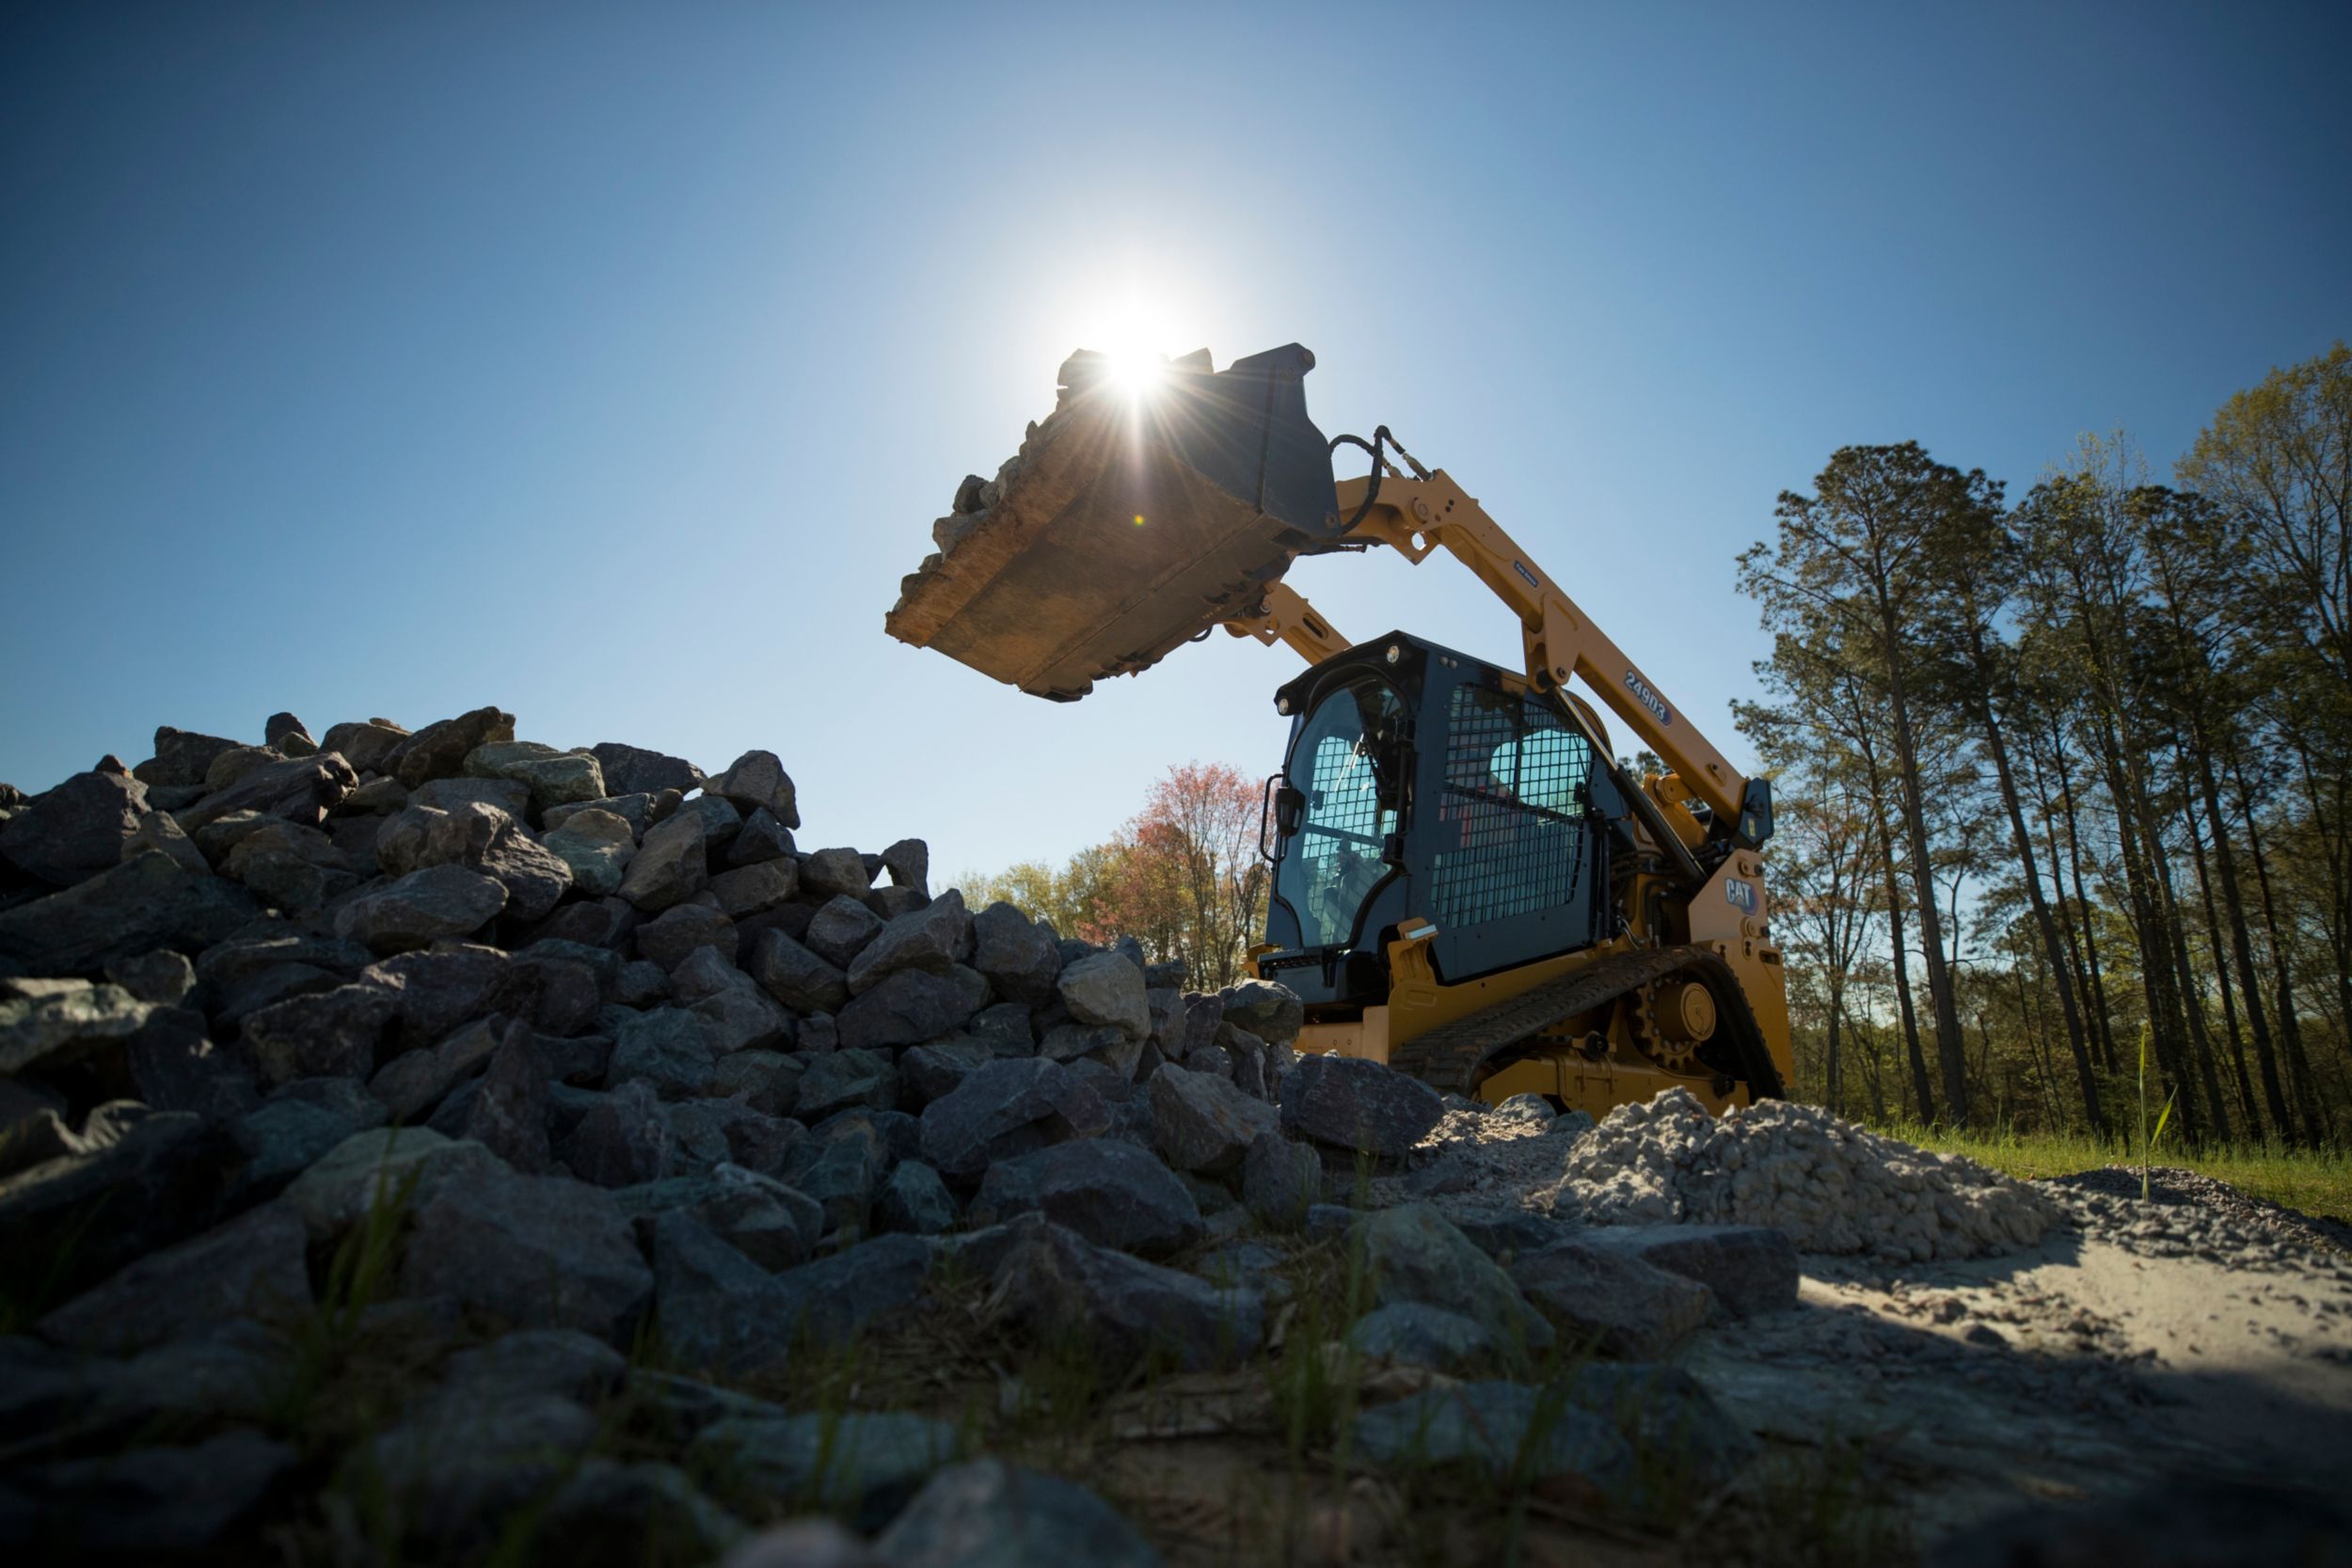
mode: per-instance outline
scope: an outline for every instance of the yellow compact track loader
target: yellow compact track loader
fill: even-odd
[[[1488,1101],[1529,1091],[1595,1115],[1682,1085],[1715,1111],[1782,1093],[1790,1066],[1781,954],[1770,938],[1762,848],[1772,829],[1769,782],[1743,779],[1641,670],[1445,471],[1424,468],[1387,431],[1326,439],[1308,416],[1302,384],[1314,356],[1295,343],[1211,372],[1205,352],[1170,364],[1141,392],[1116,381],[1104,357],[1082,353],[1063,366],[1060,404],[990,483],[968,481],[885,623],[889,631],[1037,695],[1071,702],[1105,675],[1138,673],[1216,628],[1295,649],[1311,666],[1274,695],[1292,727],[1281,768],[1267,781],[1262,848],[1275,867],[1257,973],[1299,993],[1309,1020],[1298,1049],[1367,1056]],[[1280,579],[1296,557],[1379,546],[1417,562],[1442,549],[1467,564],[1519,622],[1523,666],[1505,670],[1401,631],[1352,643]],[[1669,769],[1636,779],[1617,764],[1599,715],[1565,683],[1580,676]],[[1370,454],[1364,478],[1334,482],[1334,454],[1344,445]]]

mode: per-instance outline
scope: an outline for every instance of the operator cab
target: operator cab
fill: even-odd
[[[1613,934],[1609,869],[1613,824],[1628,814],[1611,766],[1555,694],[1531,691],[1523,679],[1471,657],[1396,631],[1320,663],[1279,690],[1276,706],[1293,720],[1283,768],[1268,784],[1274,873],[1261,973],[1292,988],[1310,1005],[1381,1003],[1388,993],[1386,946],[1408,916],[1432,924],[1431,962],[1450,984],[1590,945]]]

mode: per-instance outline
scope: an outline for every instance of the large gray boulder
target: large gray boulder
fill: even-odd
[[[698,768],[682,758],[622,743],[601,742],[589,749],[600,766],[606,785],[612,795],[657,794],[667,788],[686,793],[704,786],[704,775]]]
[[[290,1323],[307,1312],[312,1301],[306,1263],[307,1234],[299,1215],[284,1205],[271,1203],[213,1230],[139,1259],[101,1285],[47,1314],[38,1331],[51,1341],[95,1354],[123,1355],[211,1325],[250,1320]]]
[[[361,895],[337,910],[334,924],[337,934],[361,942],[378,954],[391,954],[426,946],[440,939],[464,937],[480,929],[506,907],[508,890],[495,879],[458,865],[438,865],[413,873],[378,891]]]
[[[1243,1094],[1232,1084],[1214,1075],[1191,1072],[1168,1063],[1153,1073],[1145,1087],[1150,1102],[1152,1143],[1174,1168],[1203,1174],[1221,1174],[1238,1167],[1258,1139],[1277,1133],[1279,1119],[1275,1108]]]
[[[1263,1330],[1263,1298],[1252,1289],[1223,1289],[1197,1275],[1162,1267],[1099,1244],[1033,1213],[1009,1222],[1004,1238],[991,1248],[995,1254],[984,1313],[1029,1337],[1083,1347],[1109,1369],[1129,1369],[1149,1360],[1190,1371],[1243,1361],[1257,1349]]]
[[[886,1053],[844,1044],[839,1050],[811,1056],[799,1083],[796,1113],[803,1121],[815,1122],[836,1112],[855,1107],[888,1109],[897,1104],[898,1080],[895,1066]]]
[[[188,787],[203,785],[212,764],[223,753],[237,747],[239,743],[231,739],[180,730],[170,726],[158,726],[153,736],[154,756],[132,769],[133,776],[150,786]],[[372,766],[346,755],[356,768]],[[340,749],[329,745],[326,750]]]
[[[973,923],[959,891],[953,889],[920,909],[893,919],[857,954],[847,972],[847,984],[852,994],[865,992],[893,974],[909,969],[920,970],[945,978],[957,965],[968,961],[974,953]]]
[[[909,1046],[953,1034],[976,1013],[985,998],[985,984],[970,969],[946,974],[912,968],[895,971],[864,993],[853,998],[836,1014],[842,1046],[884,1049]]]
[[[1509,1268],[1510,1277],[1522,1293],[1557,1322],[1573,1341],[1591,1343],[1601,1355],[1654,1361],[1706,1322],[1714,1307],[1714,1295],[1706,1284],[1655,1267],[1629,1254],[1597,1245],[1580,1236],[1557,1240],[1546,1248],[1518,1257]]]
[[[993,1224],[1034,1212],[1100,1245],[1149,1257],[1164,1256],[1200,1241],[1207,1232],[1197,1202],[1172,1172],[1151,1154],[1128,1142],[1095,1138],[1061,1144],[991,1164],[971,1205],[970,1216],[976,1224]]]
[[[121,861],[124,847],[150,811],[146,786],[125,772],[91,771],[76,774],[33,799],[0,824],[0,855],[27,874],[56,886],[69,886],[110,868]]]
[[[143,852],[59,892],[0,911],[0,965],[15,965],[18,973],[56,975],[95,974],[108,960],[167,947],[193,953],[223,941],[256,918],[261,910],[246,891],[229,880],[194,870],[168,854]]]
[[[792,900],[798,890],[797,863],[788,857],[777,857],[737,867],[711,877],[708,890],[725,914],[739,920],[780,908]]]
[[[1065,1065],[1037,1058],[997,1060],[976,1070],[951,1091],[925,1107],[921,1119],[923,1158],[950,1179],[977,1179],[993,1163],[1075,1138],[1097,1137],[1109,1126],[1109,1114],[1099,1095]]]
[[[518,1327],[578,1329],[616,1344],[625,1343],[652,1299],[654,1280],[637,1247],[628,1221],[607,1192],[567,1178],[503,1173],[487,1180],[447,1184],[419,1211],[401,1276],[407,1293],[446,1297],[496,1314]]]
[[[294,1449],[254,1431],[235,1428],[187,1447],[147,1447],[27,1466],[14,1475],[49,1519],[73,1521],[72,1556],[77,1560],[200,1560],[279,1489],[298,1465]]]
[[[486,1014],[504,984],[510,963],[506,954],[493,947],[451,942],[426,950],[405,952],[367,966],[358,975],[359,983],[384,991],[393,1002],[390,1042],[401,1049],[428,1047],[446,1037],[462,1025]],[[252,960],[258,962],[266,955],[255,954]],[[216,955],[204,956],[209,964]]]
[[[389,1118],[385,1106],[356,1078],[316,1077],[298,1079],[280,1087],[260,1104],[242,1114],[230,1124],[230,1133],[247,1162],[239,1179],[241,1190],[249,1194],[271,1193],[318,1161],[353,1134],[384,1125]]]
[[[671,1006],[640,1013],[625,1023],[616,1038],[606,1074],[606,1085],[613,1088],[633,1081],[644,1081],[665,1101],[707,1095],[711,1086],[718,1053],[708,1022],[690,1010]]]
[[[468,752],[461,766],[469,776],[510,780],[527,785],[532,809],[542,812],[552,806],[599,800],[618,791],[608,791],[597,758],[585,752],[564,752],[537,742],[491,742],[482,744]]]
[[[975,949],[972,966],[989,978],[997,994],[1033,1006],[1053,997],[1061,967],[1058,946],[1049,927],[1031,921],[1011,904],[998,900],[974,917]]]
[[[1088,957],[1063,968],[1057,979],[1057,992],[1073,1020],[1082,1024],[1114,1028],[1131,1040],[1141,1040],[1151,1033],[1152,1020],[1141,970],[1115,952]]]
[[[878,1540],[882,1560],[894,1568],[1014,1568],[1029,1564],[1086,1564],[1089,1568],[1160,1568],[1161,1555],[1109,1506],[1076,1483],[987,1458],[940,1470]]]
[[[1336,1153],[1368,1153],[1381,1163],[1400,1162],[1438,1123],[1444,1113],[1441,1096],[1427,1084],[1366,1059],[1328,1054],[1302,1058],[1283,1075],[1280,1087],[1280,1123],[1285,1133],[1308,1140]]]
[[[810,950],[830,964],[846,971],[865,946],[878,936],[885,923],[856,895],[836,893],[816,912],[802,939]],[[809,883],[803,874],[803,887]]]
[[[447,1185],[474,1183],[492,1179],[505,1169],[496,1156],[478,1144],[453,1140],[425,1127],[365,1131],[346,1138],[300,1175],[285,1191],[281,1201],[300,1218],[312,1243],[331,1243],[346,1234],[377,1206],[405,1199],[411,1212],[431,1202]]]
[[[1303,1001],[1286,987],[1271,982],[1250,979],[1219,993],[1222,1019],[1276,1048],[1293,1045],[1304,1026]]]
[[[757,983],[781,1004],[799,1012],[834,1012],[850,1000],[844,972],[780,929],[761,929],[754,938],[745,967]]]
[[[665,911],[702,892],[708,882],[707,824],[699,815],[680,813],[646,830],[619,886],[619,896],[649,915]]]
[[[117,985],[68,983],[43,995],[0,1000],[0,1074],[15,1075],[38,1064],[52,1073],[77,1064],[119,1059],[126,1046],[147,1024],[155,1008]]]
[[[1242,1168],[1241,1197],[1248,1212],[1263,1225],[1277,1230],[1295,1230],[1303,1223],[1307,1210],[1321,1199],[1324,1175],[1322,1159],[1311,1147],[1292,1142],[1270,1131],[1254,1139],[1247,1151]],[[1161,1075],[1170,1069],[1163,1066]]]
[[[243,1021],[243,1048],[264,1086],[273,1087],[300,1077],[329,1076],[367,1079],[374,1072],[379,1044],[394,1011],[394,998],[378,988],[351,985],[319,992],[296,996],[251,1014]]]
[[[235,812],[249,811],[308,826],[318,826],[358,785],[358,774],[342,756],[329,752],[265,763],[192,805],[173,813],[181,827],[192,835],[217,818]]]
[[[624,816],[597,806],[588,806],[567,816],[560,827],[548,832],[543,840],[544,847],[563,860],[570,874],[573,886],[591,897],[618,894],[637,849],[635,831]]]
[[[1788,1232],[1764,1226],[1697,1224],[1662,1224],[1643,1226],[1599,1226],[1581,1231],[1577,1238],[1585,1245],[1635,1259],[1655,1268],[1702,1283],[1713,1291],[1716,1302],[1734,1318],[1792,1308],[1797,1305],[1801,1267],[1796,1246]]]
[[[379,767],[412,790],[435,779],[453,777],[462,773],[465,757],[477,746],[514,739],[514,717],[494,707],[485,707],[426,725],[396,743]]]
[[[703,782],[705,795],[724,799],[747,815],[764,808],[786,829],[794,831],[801,827],[795,786],[775,753],[755,750],[745,752],[723,771]]]
[[[1366,1214],[1355,1224],[1350,1243],[1360,1252],[1367,1286],[1376,1305],[1414,1303],[1459,1314],[1479,1323],[1495,1344],[1519,1361],[1552,1343],[1553,1329],[1515,1287],[1512,1276],[1481,1251],[1432,1206],[1418,1203]]]

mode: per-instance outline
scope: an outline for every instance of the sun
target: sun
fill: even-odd
[[[1139,401],[1147,397],[1164,382],[1167,373],[1168,356],[1154,352],[1129,347],[1106,351],[1108,379],[1114,388],[1132,401]]]

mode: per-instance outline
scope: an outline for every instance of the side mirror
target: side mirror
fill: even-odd
[[[1279,834],[1285,838],[1295,835],[1302,825],[1306,800],[1303,793],[1284,780],[1278,786],[1274,797],[1276,827]]]

